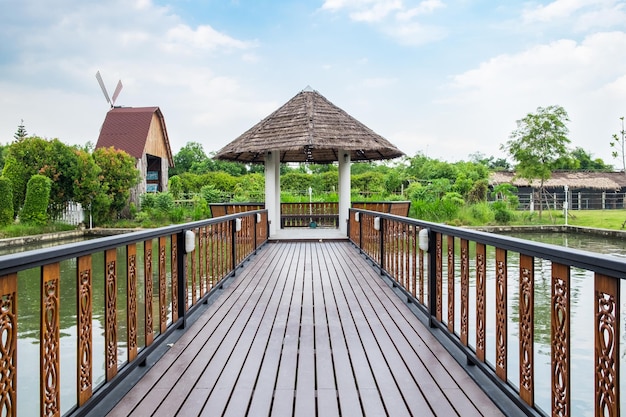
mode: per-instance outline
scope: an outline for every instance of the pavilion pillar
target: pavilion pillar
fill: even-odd
[[[265,207],[268,211],[268,218],[270,222],[270,236],[275,235],[280,228],[280,164],[279,151],[269,151],[265,153]]]
[[[347,222],[349,214],[349,209],[351,206],[351,189],[350,166],[351,165],[349,152],[344,150],[338,150],[338,172],[339,216],[339,229],[342,234],[347,234]]]

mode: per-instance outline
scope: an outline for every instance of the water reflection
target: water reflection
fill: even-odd
[[[38,415],[40,406],[39,395],[34,395],[33,387],[39,387],[40,363],[39,359],[41,310],[40,268],[33,268],[18,273],[18,408],[20,415]],[[75,258],[61,262],[60,303],[60,357],[61,409],[62,415],[75,407],[77,402],[77,347],[78,333],[77,310],[77,270]],[[93,352],[92,359],[94,388],[105,382],[105,269],[104,252],[92,254],[92,330]],[[117,348],[118,366],[122,366],[127,360],[127,274],[125,261],[126,248],[122,247],[117,249]],[[145,294],[143,243],[137,246],[137,312],[139,319],[137,323],[138,347],[145,346]],[[155,336],[159,334],[159,319],[158,265],[153,265],[153,302],[154,332]],[[171,322],[171,292],[167,291],[168,315],[168,323]],[[171,282],[169,258],[166,266],[167,282]],[[155,239],[153,243],[153,253],[158,253],[158,243]]]

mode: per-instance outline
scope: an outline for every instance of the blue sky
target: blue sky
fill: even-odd
[[[562,105],[569,114],[571,147],[580,147],[619,168],[619,162],[611,157],[610,137],[621,130],[619,117],[626,115],[626,1],[604,0],[575,0],[494,2],[463,0],[307,0],[301,1],[261,0],[109,0],[0,0],[0,143],[9,143],[23,118],[28,133],[76,144],[96,141],[108,107],[94,76],[99,69],[111,94],[119,78],[125,84],[116,104],[126,106],[159,106],[163,112],[174,153],[191,140],[202,144],[206,152],[217,151],[309,85],[412,157],[418,152],[447,161],[465,160],[476,151],[488,156],[503,157],[500,147],[516,127],[516,121],[541,106]]]

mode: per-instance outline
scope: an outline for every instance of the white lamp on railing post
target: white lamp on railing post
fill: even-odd
[[[429,252],[429,229],[427,228],[422,228],[418,233],[418,243],[419,249],[425,252]]]
[[[192,230],[188,230],[186,231],[185,232],[185,251],[186,253],[190,253],[194,251],[195,249],[195,234]]]

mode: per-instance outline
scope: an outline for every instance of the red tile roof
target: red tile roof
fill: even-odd
[[[173,166],[173,158],[171,154],[167,132],[165,125],[164,119],[159,107],[117,107],[110,110],[107,114],[102,126],[96,146],[96,148],[107,147],[113,147],[117,149],[123,150],[135,158],[140,159],[143,155],[153,115],[156,113],[161,124],[165,140],[165,145],[168,151],[169,166]]]

